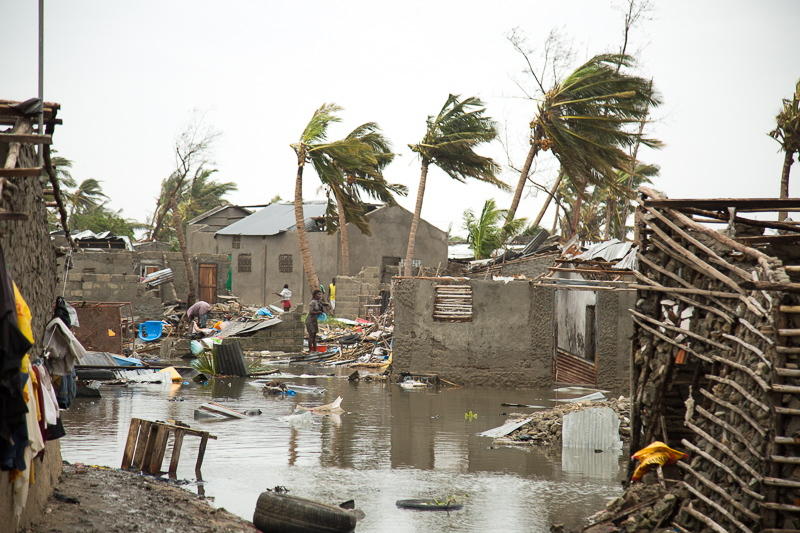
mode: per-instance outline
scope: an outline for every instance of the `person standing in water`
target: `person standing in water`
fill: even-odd
[[[308,343],[309,351],[312,352],[316,351],[317,345],[318,321],[319,317],[324,311],[325,304],[322,300],[322,291],[316,288],[313,293],[305,323],[308,334]]]

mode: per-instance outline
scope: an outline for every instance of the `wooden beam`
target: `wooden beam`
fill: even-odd
[[[784,282],[753,281],[744,281],[740,284],[744,288],[750,290],[778,291],[791,292],[800,292],[800,283]]]
[[[31,168],[0,168],[0,177],[37,177],[41,175],[43,170],[42,167],[33,167]]]
[[[726,210],[731,207],[735,208],[739,211],[758,210],[776,210],[794,208],[800,208],[800,198],[733,198],[699,199],[653,198],[648,198],[644,200],[645,206],[676,209],[694,208],[699,209]]]
[[[800,233],[792,235],[766,235],[756,236],[736,237],[736,240],[748,245],[761,244],[792,244],[800,241]]]
[[[50,135],[27,134],[13,133],[4,133],[0,132],[0,143],[12,143],[14,142],[28,144],[52,144],[52,136]]]

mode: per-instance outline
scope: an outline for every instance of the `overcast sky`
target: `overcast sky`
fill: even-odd
[[[276,194],[292,199],[296,161],[289,144],[295,142],[314,109],[326,101],[344,106],[343,121],[332,130],[332,138],[365,121],[378,121],[400,155],[386,171],[390,181],[408,184],[411,194],[400,203],[413,209],[420,163],[405,145],[419,141],[428,115],[438,112],[448,93],[480,96],[500,125],[502,140],[482,150],[504,164],[504,179],[513,185],[517,178],[505,164],[520,166],[527,149],[527,126],[536,109],[514,82],[527,83],[521,59],[505,38],[515,26],[525,32],[532,46],[540,45],[553,28],[574,44],[575,66],[596,53],[619,50],[622,28],[621,3],[596,0],[495,2],[460,0],[385,2],[139,0],[135,2],[45,0],[45,100],[60,102],[64,124],[55,131],[54,146],[74,163],[73,176],[100,179],[114,209],[122,209],[125,216],[143,220],[152,212],[159,183],[174,167],[172,144],[196,109],[222,134],[213,148],[218,179],[237,182],[239,190],[228,199],[239,204],[265,203]],[[644,21],[631,33],[631,51],[638,52],[641,74],[652,77],[665,102],[656,112],[653,133],[667,145],[660,152],[642,151],[639,158],[662,166],[655,185],[672,197],[776,196],[782,159],[777,143],[767,136],[782,98],[788,97],[800,75],[800,0],[664,0],[655,2],[650,21]],[[0,0],[0,98],[24,99],[37,95],[37,18],[35,1]],[[429,176],[422,216],[441,228],[462,234],[462,212],[469,207],[478,211],[487,197],[507,207],[511,195],[478,183],[458,184],[436,169]],[[544,196],[526,196],[517,215],[534,217]],[[544,157],[533,179],[550,184],[557,168]],[[308,172],[304,197],[320,197],[315,174]],[[800,197],[800,168],[796,168],[791,194]]]

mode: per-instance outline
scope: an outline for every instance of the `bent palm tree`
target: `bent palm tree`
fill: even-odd
[[[650,107],[660,105],[660,100],[653,91],[649,80],[619,72],[619,66],[632,66],[633,58],[618,54],[604,54],[593,57],[546,93],[531,124],[531,145],[508,211],[507,220],[512,220],[516,213],[532,162],[540,150],[551,150],[559,160],[567,175],[575,181],[575,198],[573,228],[578,224],[581,204],[587,185],[614,179],[616,170],[630,170],[630,157],[622,148],[632,146],[637,140],[650,147],[659,147],[661,142],[627,130],[625,126],[645,120]],[[539,223],[549,204],[550,194],[535,223]],[[563,174],[560,174],[551,192],[559,189]]]
[[[103,191],[99,181],[93,178],[89,178],[80,182],[74,190],[66,192],[65,196],[70,206],[70,217],[76,213],[83,213],[102,204],[109,197]]]
[[[415,208],[410,227],[408,246],[404,263],[404,275],[408,276],[412,275],[412,264],[414,253],[416,234],[420,219],[428,171],[431,165],[435,165],[452,178],[462,183],[469,177],[495,185],[504,190],[508,190],[509,186],[496,177],[499,167],[493,159],[475,153],[474,148],[480,144],[494,140],[497,134],[495,123],[490,117],[486,116],[483,102],[475,97],[460,99],[460,96],[450,94],[440,112],[435,116],[428,116],[426,131],[420,143],[408,146],[421,158],[421,172]]]
[[[296,231],[306,279],[312,290],[319,288],[319,280],[314,266],[304,225],[302,190],[304,166],[310,162],[323,181],[341,174],[341,169],[349,169],[350,172],[369,173],[378,165],[378,158],[371,147],[364,141],[350,136],[327,143],[327,130],[330,124],[342,120],[335,114],[342,109],[334,104],[324,104],[313,113],[298,142],[291,145],[297,157],[297,169],[295,185],[294,207],[296,222]]]
[[[326,216],[329,220],[328,231],[338,229],[340,242],[340,259],[339,272],[345,275],[350,275],[348,222],[352,222],[364,233],[369,235],[369,225],[365,216],[367,207],[362,200],[361,193],[389,205],[396,205],[395,194],[407,195],[407,186],[388,183],[383,176],[383,169],[394,159],[395,154],[391,152],[391,144],[382,134],[378,125],[370,121],[355,128],[345,139],[362,142],[370,149],[375,160],[374,166],[364,166],[360,160],[355,167],[341,166],[347,162],[336,163],[333,167],[327,166],[316,171],[329,193],[329,202]],[[335,209],[330,201],[331,195],[335,201]],[[333,223],[332,211],[336,212],[335,223]]]
[[[790,170],[794,160],[795,154],[800,154],[800,82],[798,80],[792,100],[784,99],[782,109],[776,117],[777,127],[768,134],[778,141],[785,153],[781,176],[780,191],[780,198],[789,198],[789,180]],[[779,215],[779,220],[785,220],[788,212],[782,211]]]

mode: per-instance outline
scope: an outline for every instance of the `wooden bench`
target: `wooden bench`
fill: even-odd
[[[163,422],[155,422],[132,417],[130,424],[128,436],[121,465],[122,469],[138,471],[154,475],[160,475],[162,463],[164,458],[170,434],[174,436],[173,445],[169,469],[169,475],[176,475],[184,435],[200,436],[201,440],[195,467],[195,473],[200,479],[200,471],[208,439],[218,439],[206,431],[202,431]]]

